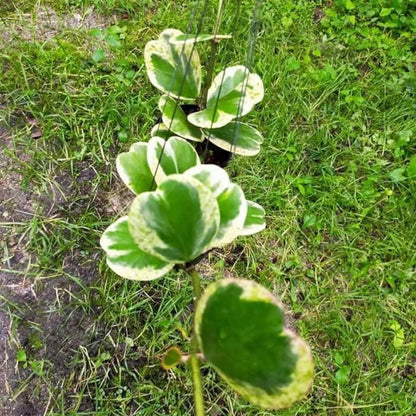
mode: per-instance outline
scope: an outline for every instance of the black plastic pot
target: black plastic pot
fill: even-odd
[[[203,161],[203,163],[208,164],[214,164],[223,168],[228,165],[232,158],[232,153],[222,149],[216,146],[210,142],[205,140],[204,142],[196,144],[195,148]]]

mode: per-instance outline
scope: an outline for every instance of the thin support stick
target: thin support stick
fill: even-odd
[[[201,108],[205,108],[206,106],[208,91],[209,87],[211,86],[216,55],[217,55],[218,39],[216,38],[218,34],[221,23],[221,21],[223,10],[224,0],[219,0],[217,16],[213,34],[214,38],[211,41],[211,53],[209,61],[207,68],[206,78],[206,82],[204,88],[202,98],[200,105]]]
[[[202,381],[200,369],[200,360],[198,354],[198,343],[195,332],[195,328],[194,327],[191,343],[191,355],[189,361],[191,369],[194,395],[195,412],[195,416],[205,416],[203,394],[202,385]],[[201,292],[200,277],[193,267],[187,271],[192,280],[193,289],[195,301],[194,311],[201,296]],[[194,324],[195,327],[195,321]]]

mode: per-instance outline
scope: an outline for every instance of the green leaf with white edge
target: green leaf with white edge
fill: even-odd
[[[214,79],[208,91],[207,102],[207,108],[214,108],[217,101],[219,98],[219,108],[226,113],[243,116],[252,110],[255,104],[261,102],[264,96],[264,88],[261,78],[256,74],[250,73],[249,69],[242,65],[238,65],[227,68],[219,73]]]
[[[182,362],[182,354],[181,350],[177,347],[173,347],[169,348],[163,355],[161,364],[164,370],[169,370],[175,367]]]
[[[231,184],[229,177],[226,171],[220,167],[216,165],[210,164],[200,164],[202,165],[195,166],[189,169],[184,173],[186,176],[190,176],[198,180],[202,183],[209,188],[216,198],[221,194],[228,189]]]
[[[220,211],[220,227],[216,236],[216,237],[211,246],[214,247],[221,247],[230,243],[242,233],[247,213],[247,203],[242,189],[237,184],[231,184],[227,190],[220,194],[217,200]]]
[[[123,181],[132,192],[136,194],[153,190],[155,189],[155,185],[153,182],[153,176],[147,161],[147,151],[148,143],[134,143],[128,152],[121,153],[116,160],[116,167],[119,175]]]
[[[226,125],[235,119],[235,115],[226,113],[218,109],[212,108],[206,108],[204,110],[192,113],[187,116],[190,123],[201,128],[205,129],[209,129],[222,127]]]
[[[193,167],[184,173],[185,176],[190,176],[200,181],[212,191],[217,200],[220,212],[220,226],[217,234],[210,247],[220,247],[230,243],[242,232],[247,212],[247,205],[244,194],[239,186],[231,183],[228,175],[225,170],[215,165],[205,164]]]
[[[155,180],[158,185],[162,183],[169,175],[173,174],[182,173],[192,167],[200,164],[200,160],[198,155],[193,146],[184,139],[175,136],[170,138],[166,141],[158,137],[154,137],[148,142],[147,159],[150,170],[155,177]]]
[[[158,123],[152,128],[151,133],[150,132],[151,137],[157,137],[161,138],[165,140],[169,139],[170,137],[177,136],[171,131],[170,131],[164,123]]]
[[[195,331],[204,356],[230,385],[236,391],[249,401],[264,408],[277,409],[288,407],[305,396],[311,386],[313,375],[313,361],[309,347],[302,339],[284,326],[284,317],[281,303],[267,290],[255,282],[236,279],[228,279],[212,283],[206,290],[197,305],[195,316]]]
[[[259,103],[263,99],[264,91],[262,80],[257,74],[252,73],[244,66],[239,65],[227,68],[215,77],[208,91],[206,109],[189,115],[188,120],[193,124],[199,127],[211,129],[223,127],[235,118],[243,116],[252,110],[255,104]]]
[[[167,95],[163,95],[159,101],[159,108],[162,113],[163,124],[169,128],[173,132],[177,135],[186,139],[199,142],[203,141],[204,137],[201,129],[193,125],[189,122],[185,113],[176,101]]]
[[[223,127],[215,129],[208,129],[204,131],[209,141],[222,149],[239,155],[248,156],[253,156],[259,153],[261,144],[263,143],[264,139],[258,130],[246,124],[237,122],[231,122]]]
[[[166,29],[161,34],[158,40],[151,41],[146,44],[144,54],[145,62],[147,73],[151,83],[157,88],[173,97],[189,101],[194,100],[199,96],[201,88],[201,68],[199,56],[196,50],[192,44],[180,45],[175,45],[170,43],[171,38],[182,34],[181,31],[174,29]]]
[[[261,231],[266,228],[266,224],[264,219],[265,211],[263,207],[253,201],[247,200],[247,206],[248,208],[246,217],[243,228],[239,235],[244,236],[252,235]]]
[[[128,225],[128,216],[124,216],[108,227],[101,237],[100,243],[107,255],[107,264],[115,273],[122,277],[127,279],[144,281],[156,279],[167,273],[175,265],[162,260],[140,249],[134,241],[130,233]]]
[[[214,39],[219,41],[220,40],[228,39],[232,38],[232,35],[222,35],[202,34],[198,34],[197,36],[193,34],[180,34],[182,35],[172,36],[169,40],[170,43],[175,45],[192,44],[198,42],[208,41]]]
[[[218,204],[212,192],[198,180],[184,175],[172,175],[165,180],[156,191],[140,194],[134,200],[129,213],[129,229],[134,240],[140,248],[168,262],[183,263],[192,260],[207,250],[218,231],[220,220],[220,214]]]

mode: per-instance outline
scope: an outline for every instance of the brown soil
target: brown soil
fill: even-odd
[[[86,254],[74,251],[68,254],[62,261],[62,275],[43,280],[37,265],[37,260],[31,251],[28,230],[31,220],[39,214],[55,213],[65,205],[65,195],[73,195],[74,191],[71,183],[62,179],[69,177],[62,174],[59,178],[59,192],[51,192],[51,196],[40,196],[32,189],[22,190],[20,175],[15,171],[16,163],[8,154],[19,155],[19,151],[13,148],[10,132],[0,124],[0,232],[2,236],[2,242],[0,246],[1,263],[0,272],[0,416],[40,416],[45,414],[53,397],[51,390],[69,378],[74,369],[74,357],[81,346],[87,346],[90,354],[94,354],[94,342],[102,337],[100,323],[95,319],[99,311],[86,312],[74,301],[70,294],[78,295],[83,291],[77,280],[87,286],[98,278],[98,261],[100,257],[98,252]],[[48,386],[43,383],[41,375],[33,373],[29,366],[37,363],[43,366],[43,371],[57,383],[53,386]],[[86,167],[81,173],[80,184],[89,183],[93,173]],[[26,364],[17,362],[17,353],[19,349],[24,350],[28,359]],[[29,383],[22,388],[22,381]],[[83,209],[82,203],[75,208]]]
[[[83,13],[71,13],[63,15],[58,15],[51,7],[40,6],[35,9],[33,13],[15,13],[12,18],[8,15],[7,27],[0,20],[0,47],[15,38],[17,38],[28,41],[43,41],[48,40],[68,29],[84,29],[103,28],[108,25],[108,19],[94,12],[94,8],[89,8]]]

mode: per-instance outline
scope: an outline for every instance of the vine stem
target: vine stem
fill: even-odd
[[[195,311],[194,313],[194,324],[193,333],[191,341],[191,354],[189,360],[192,375],[192,379],[194,396],[195,412],[195,416],[205,416],[203,394],[202,385],[202,381],[200,369],[200,359],[198,355],[198,342],[196,337],[195,328]],[[191,269],[188,269],[188,273],[191,277],[194,295],[194,312],[201,296],[202,290],[201,291],[200,276],[196,271],[193,266]]]
[[[211,53],[207,68],[206,78],[206,82],[204,88],[200,107],[205,109],[207,100],[208,90],[211,85],[212,81],[215,60],[217,53],[218,41],[216,37],[218,34],[221,23],[222,13],[223,12],[224,0],[219,0],[216,21],[214,29],[214,34],[213,32],[214,37],[211,41]]]

